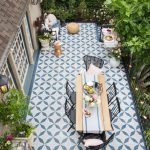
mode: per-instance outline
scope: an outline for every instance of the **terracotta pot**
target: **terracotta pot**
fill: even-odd
[[[54,46],[55,50],[60,49],[61,51],[61,42],[60,41],[56,41],[54,44]]]

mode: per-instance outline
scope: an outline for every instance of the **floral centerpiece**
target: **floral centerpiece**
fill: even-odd
[[[0,150],[12,150],[12,142],[13,138],[12,134],[5,134],[2,136],[0,136]]]
[[[99,95],[94,94],[92,95],[85,95],[84,98],[85,101],[87,106],[90,107],[97,107],[99,103],[100,98]]]
[[[101,84],[100,84],[97,82],[90,81],[88,82],[83,86],[84,92],[84,99],[86,103],[86,106],[91,107],[97,107],[100,100],[100,95],[102,91],[102,87]]]

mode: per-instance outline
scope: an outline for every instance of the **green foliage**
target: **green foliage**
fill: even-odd
[[[150,114],[150,90],[149,92],[150,86],[150,65],[149,67],[150,61],[150,16],[150,1],[148,0],[132,0],[132,2],[129,0],[106,0],[107,7],[111,10],[110,11],[114,16],[114,21],[115,29],[119,34],[121,36],[123,48],[123,52],[127,54],[130,54],[130,76],[133,78],[132,83],[132,89],[133,89],[138,110],[142,119],[143,124],[147,141],[149,146],[150,146],[150,124],[149,120]]]
[[[106,0],[92,0],[94,1],[86,0],[53,0],[53,3],[52,0],[43,0],[42,4],[42,8],[43,12],[47,12],[52,13],[58,18],[62,20],[73,21],[73,20],[84,21],[95,21],[102,24],[105,22],[106,23],[111,17],[111,16],[108,12],[104,4],[104,1]],[[51,4],[52,1],[52,6]],[[64,10],[66,11],[63,11]]]
[[[109,54],[117,59],[121,59],[121,52],[120,48],[115,48],[111,50],[113,51],[109,52],[111,53]]]
[[[39,40],[49,40],[50,42],[52,35],[50,33],[46,33],[42,32],[44,33],[38,32],[38,36],[37,36]]]
[[[0,110],[0,122],[4,124],[2,125],[8,125],[9,127],[9,132],[13,132],[11,133],[15,136],[23,136],[28,137],[31,133],[33,129],[33,128],[29,123],[24,121],[25,116],[30,112],[28,108],[28,97],[25,95],[20,91],[16,89],[11,89],[10,91],[3,95],[1,95]],[[23,134],[20,134],[21,133]]]
[[[28,102],[27,104],[28,97],[26,96],[21,92],[16,89],[12,89],[7,93],[5,94],[3,98],[3,102],[0,103],[0,121],[4,124],[8,124],[12,125],[21,123],[23,121],[23,117],[28,113]]]
[[[43,0],[43,2],[41,4],[43,12],[43,13],[48,11],[50,7],[51,8],[54,9],[55,7],[55,0]]]
[[[114,14],[115,26],[115,30],[122,36],[123,42],[124,47],[127,47],[126,50],[127,51],[131,52],[133,55],[138,56],[138,60],[139,60],[145,63],[150,63],[150,55],[147,55],[148,51],[150,53],[150,8],[150,4],[149,0],[143,0],[141,3],[141,0],[132,0],[132,2],[129,0],[106,0],[106,3],[111,12]]]
[[[81,0],[81,2],[80,2],[78,7],[77,9],[79,16],[83,19],[84,17],[85,19],[88,14],[89,14],[87,9],[87,5],[85,1],[86,0]]]
[[[69,10],[73,10],[75,8],[76,0],[69,0],[68,5]]]
[[[146,136],[147,142],[150,147],[150,131],[147,127],[147,131],[146,129],[144,133]],[[150,129],[150,126],[149,127]]]
[[[2,136],[0,136],[0,150],[12,150],[12,140],[13,138],[11,134],[5,134]]]
[[[150,147],[150,120],[149,122],[150,116],[150,100],[149,102],[150,98],[150,94],[149,96],[148,94],[141,92],[137,87],[134,92],[134,93],[136,97],[136,101],[137,107],[141,117],[142,122],[144,129],[145,137],[147,141],[148,146]]]
[[[17,124],[15,129],[14,129],[13,133],[15,137],[29,137],[30,135],[33,131],[34,127],[30,124],[27,122],[22,122],[21,124]]]
[[[144,129],[145,137],[147,141],[147,143],[150,147],[150,121],[149,123],[150,115],[150,82],[150,65],[142,64],[142,65],[138,63],[137,67],[133,67],[130,73],[130,75],[132,78],[132,88],[134,92],[136,103],[136,105],[138,109],[139,114],[140,114]],[[136,64],[136,60],[134,63]]]
[[[63,7],[59,7],[55,9],[54,13],[57,17],[59,19],[62,21],[65,21],[67,19],[71,16],[71,12],[67,9]]]

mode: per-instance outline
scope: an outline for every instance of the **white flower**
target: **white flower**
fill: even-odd
[[[21,134],[21,135],[25,133],[25,131],[20,132],[18,133]]]
[[[94,107],[95,105],[95,103],[93,101],[90,105],[92,106],[90,107]]]
[[[84,99],[87,101],[91,100],[89,99],[91,98],[87,95],[85,95]]]
[[[10,145],[12,143],[9,141],[8,140],[5,144],[5,146]]]

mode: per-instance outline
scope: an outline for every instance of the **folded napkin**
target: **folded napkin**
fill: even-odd
[[[93,146],[97,146],[103,144],[103,141],[99,139],[86,139],[88,140],[84,140],[84,146],[86,147]]]
[[[92,75],[96,75],[103,74],[103,70],[99,68],[92,64],[90,64],[89,69],[88,68],[87,74]]]

